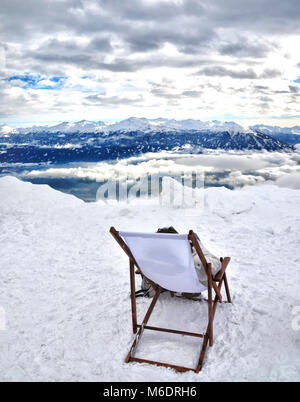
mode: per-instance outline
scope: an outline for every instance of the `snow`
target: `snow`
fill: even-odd
[[[69,133],[78,132],[82,133],[99,132],[108,133],[118,131],[136,131],[138,130],[147,132],[154,131],[192,131],[190,130],[220,132],[227,131],[232,134],[243,133],[248,133],[255,134],[256,129],[266,134],[293,134],[300,135],[300,126],[288,127],[271,126],[260,124],[248,127],[244,127],[232,121],[230,122],[214,120],[203,121],[194,119],[177,120],[161,118],[153,119],[131,117],[116,123],[99,121],[99,122],[83,120],[76,122],[65,122],[52,126],[45,125],[41,126],[24,127],[14,128],[7,125],[0,125],[0,134],[20,133],[25,134],[31,132],[41,132],[57,133],[62,132]]]
[[[44,125],[46,126],[37,126],[21,128],[16,129],[16,131],[23,134],[32,133],[41,133],[45,132],[50,133],[72,133],[76,132],[85,133],[96,132],[100,130],[105,129],[106,125],[105,123],[101,121],[97,122],[82,120],[78,122],[63,122],[59,124],[52,126]]]
[[[143,131],[147,132],[154,131],[192,131],[190,130],[207,131],[220,132],[227,131],[233,134],[238,133],[253,133],[252,129],[246,129],[234,122],[210,121],[204,121],[189,119],[184,120],[166,119],[161,118],[157,119],[151,119],[130,117],[130,118],[114,123],[100,121],[96,122],[83,120],[78,122],[64,122],[54,126],[36,126],[16,129],[13,131],[25,134],[31,132],[44,132],[57,133],[61,132],[68,133],[78,132],[82,133],[97,132],[102,132],[107,133],[119,131]]]
[[[300,126],[288,127],[270,126],[266,125],[262,125],[258,124],[260,125],[255,125],[250,127],[251,129],[260,131],[267,134],[269,133],[274,134],[289,134],[300,135]]]
[[[130,130],[134,131],[138,130],[145,131],[173,131],[171,130],[180,131],[188,131],[192,130],[205,131],[212,131],[217,132],[228,131],[232,133],[243,132],[252,132],[252,130],[246,130],[241,126],[233,122],[223,122],[215,120],[213,121],[204,121],[189,119],[184,120],[166,119],[153,119],[137,118],[131,117],[131,118],[124,120],[109,127],[109,131],[118,130],[126,131]]]
[[[0,134],[4,136],[7,136],[12,133],[16,133],[15,132],[14,128],[13,128],[8,125],[0,124]]]
[[[0,305],[6,311],[6,331],[0,331],[0,377],[2,381],[56,381],[243,381],[300,381],[300,335],[292,325],[294,308],[299,306],[300,256],[300,191],[268,185],[248,187],[233,191],[222,188],[204,189],[205,205],[203,213],[198,216],[188,216],[183,208],[159,204],[157,199],[133,201],[129,203],[85,203],[75,197],[58,192],[48,187],[22,182],[12,177],[2,177],[0,181],[0,243],[1,282]],[[128,262],[126,256],[108,232],[111,225],[120,230],[153,231],[162,226],[172,225],[182,234],[193,228],[207,247],[218,251],[219,255],[232,257],[228,275],[233,301],[232,305],[225,304],[218,307],[215,320],[215,346],[207,352],[203,370],[198,374],[191,372],[181,374],[165,368],[133,363],[125,364],[124,360],[133,339],[131,327]],[[196,365],[200,346],[197,339],[146,331],[137,351],[139,357],[153,358],[184,365]],[[165,292],[159,300],[148,324],[204,332],[207,313],[207,304],[171,298]],[[140,320],[149,303],[149,299],[138,299],[138,313]]]

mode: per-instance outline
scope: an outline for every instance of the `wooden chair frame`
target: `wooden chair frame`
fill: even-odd
[[[135,291],[135,267],[142,272],[129,248],[116,229],[111,226],[110,233],[118,243],[129,258],[131,296],[132,322],[133,333],[136,335],[130,350],[125,360],[126,363],[132,362],[145,363],[171,368],[180,372],[193,371],[198,374],[201,371],[208,343],[211,348],[214,342],[213,337],[213,323],[218,303],[222,303],[221,289],[224,281],[226,293],[228,303],[232,303],[229,288],[226,272],[227,267],[230,261],[229,256],[221,260],[222,264],[219,272],[213,278],[211,268],[211,263],[208,263],[204,255],[193,231],[190,229],[188,238],[194,247],[206,271],[208,279],[208,311],[208,324],[205,334],[201,334],[164,328],[149,326],[147,324],[153,310],[162,290],[162,288],[147,278],[156,291],[151,303],[141,324],[137,324],[136,298]],[[198,362],[196,369],[143,359],[134,357],[134,352],[141,337],[144,330],[150,330],[203,338],[202,346]],[[201,301],[203,299],[192,299]],[[175,294],[171,292],[172,297]],[[213,291],[215,296],[213,300]]]

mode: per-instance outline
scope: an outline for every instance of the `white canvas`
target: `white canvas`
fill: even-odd
[[[131,251],[143,274],[148,278],[162,287],[171,291],[177,292],[198,293],[208,289],[200,283],[196,272],[192,255],[191,248],[187,235],[154,233],[119,232],[120,236],[122,236]]]

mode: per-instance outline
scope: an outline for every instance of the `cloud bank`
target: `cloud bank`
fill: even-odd
[[[260,152],[255,153],[230,151],[229,152],[209,151],[200,155],[172,154],[167,151],[158,153],[151,153],[118,161],[114,164],[105,162],[83,164],[79,166],[75,164],[61,168],[50,168],[43,170],[35,170],[24,172],[22,177],[29,180],[39,178],[81,179],[102,182],[109,180],[127,180],[134,181],[147,175],[156,176],[178,176],[195,174],[204,175],[206,186],[224,185],[233,188],[258,184],[275,184],[282,187],[299,188],[300,178],[300,153]]]

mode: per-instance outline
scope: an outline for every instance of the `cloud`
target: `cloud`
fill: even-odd
[[[190,88],[182,91],[178,91],[178,88],[172,83],[169,84],[165,82],[163,83],[157,84],[153,84],[152,86],[151,93],[154,95],[158,97],[164,98],[168,100],[177,100],[181,98],[199,98],[203,95],[203,91],[198,89],[199,88]]]
[[[220,66],[214,66],[210,67],[207,67],[201,70],[196,74],[200,75],[204,75],[214,77],[212,76],[223,77],[228,77],[242,79],[257,79],[258,77],[256,73],[250,68],[245,71],[236,71]]]
[[[121,105],[129,105],[127,104],[134,105],[141,104],[142,100],[143,102],[143,97],[141,96],[136,97],[132,98],[127,98],[116,96],[112,96],[112,97],[95,94],[96,95],[89,95],[85,97],[86,101],[94,103],[100,106],[105,106],[105,107]]]
[[[248,38],[241,38],[235,42],[230,42],[220,45],[219,50],[220,54],[225,55],[233,56],[237,58],[245,57],[248,58],[263,58],[276,47],[274,44],[265,43],[265,41],[261,41],[258,39],[252,41],[254,42],[249,42]]]
[[[192,117],[196,118],[232,115],[265,119],[267,104],[274,115],[284,115],[287,110],[292,117],[299,115],[296,81],[299,75],[297,50],[300,32],[300,9],[298,0],[275,1],[271,0],[244,0],[242,5],[239,0],[214,0],[201,2],[197,0],[43,0],[28,0],[22,3],[17,0],[1,0],[0,78],[26,75],[43,76],[46,81],[39,86],[22,85],[22,79],[11,80],[9,84],[0,81],[0,93],[5,97],[0,109],[1,116],[11,116],[14,109],[15,119],[41,117],[43,110],[47,110],[47,118],[57,119],[61,116],[100,118],[95,103],[86,99],[86,91],[107,92],[106,116],[112,118],[139,115],[141,102],[129,102],[126,109],[120,101],[117,115],[115,97],[130,99],[125,83],[133,79],[140,90],[144,108],[148,111],[148,117],[169,116]],[[65,77],[66,82],[77,81],[86,74],[90,79],[75,88],[61,84],[62,95],[53,94],[51,77]],[[161,84],[166,77],[173,81],[172,88],[162,88]],[[59,113],[59,106],[67,104],[67,111]],[[259,99],[259,93],[272,98],[266,101]],[[255,80],[258,92],[248,83]],[[23,91],[16,92],[16,87],[22,87]],[[201,97],[201,104],[195,101]],[[106,101],[102,97],[101,106]],[[17,94],[23,102],[17,100]]]
[[[285,175],[277,179],[276,184],[281,187],[289,188],[294,189],[300,189],[300,172],[295,172],[297,173],[293,173]]]
[[[268,69],[264,70],[261,74],[257,74],[251,67],[246,70],[242,71],[238,71],[226,68],[222,66],[212,66],[210,67],[206,67],[203,69],[198,71],[197,75],[201,75],[223,77],[229,77],[235,79],[269,79],[277,77],[281,75],[280,71],[273,69]]]
[[[296,86],[292,85],[289,85],[290,92],[291,92],[295,94],[299,93],[300,92],[300,88]]]
[[[300,165],[300,153],[260,152],[255,153],[230,151],[229,152],[209,151],[200,155],[173,154],[165,151],[158,153],[150,153],[139,156],[121,160],[113,164],[105,162],[81,164],[77,167],[54,168],[24,172],[24,178],[67,178],[86,179],[99,182],[110,180],[135,180],[148,175],[156,176],[157,175],[178,176],[195,173],[202,177],[204,173],[206,186],[224,185],[232,188],[258,184],[274,184],[294,188],[299,185]]]

